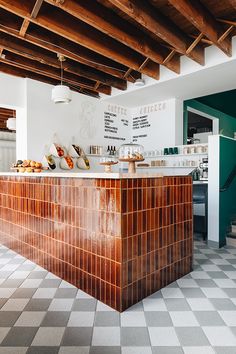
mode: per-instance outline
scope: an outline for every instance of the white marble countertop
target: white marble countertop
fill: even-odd
[[[137,173],[133,174],[125,173],[105,173],[103,172],[99,173],[89,172],[85,171],[87,172],[49,172],[33,173],[5,172],[0,172],[0,177],[3,176],[7,176],[28,177],[48,177],[69,178],[89,178],[93,179],[93,178],[97,179],[101,178],[102,179],[115,179],[136,178],[154,178],[159,177],[159,178],[163,177],[163,175],[159,173],[151,172],[153,173]]]
[[[208,184],[208,180],[199,180],[197,181],[193,181],[193,184]]]

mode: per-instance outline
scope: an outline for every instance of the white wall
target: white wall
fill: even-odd
[[[138,141],[148,150],[161,146],[173,146],[182,144],[183,134],[183,106],[182,101],[175,99],[158,102],[150,106],[144,106],[130,109],[73,92],[72,102],[68,105],[56,105],[51,100],[51,94],[52,86],[30,79],[20,79],[7,75],[1,74],[0,81],[6,89],[4,91],[1,84],[0,99],[0,106],[8,106],[16,109],[17,113],[17,136],[16,141],[17,159],[32,159],[41,161],[46,151],[46,146],[49,147],[54,141],[62,144],[66,147],[73,142],[79,145],[88,153],[90,145],[101,145],[106,148],[108,144],[118,147],[123,143],[132,140],[132,136],[137,134],[132,132],[132,127],[133,119],[138,115],[148,115],[148,119],[151,125],[148,129],[139,129],[139,135],[142,133],[147,134],[147,138],[139,138]],[[98,164],[96,159],[96,163],[92,161],[94,166]]]
[[[208,143],[208,159],[209,163],[208,174],[208,241],[209,245],[219,245],[219,199],[220,179],[219,172],[220,174],[219,165],[219,153],[220,135],[213,135],[209,136]]]
[[[130,127],[123,124],[121,119],[126,119],[130,116],[125,108],[111,105],[107,103],[102,103],[97,99],[93,98],[73,92],[72,95],[72,101],[69,105],[56,104],[51,101],[51,94],[52,86],[29,79],[27,79],[27,123],[25,129],[27,129],[27,145],[25,148],[27,151],[27,158],[41,161],[42,157],[45,152],[45,146],[49,146],[54,142],[62,144],[66,147],[73,142],[81,146],[87,153],[89,150],[89,145],[99,145],[106,146],[111,144],[118,146],[130,137]],[[111,126],[116,126],[118,129],[117,133],[105,132],[104,127],[105,112],[109,112],[113,114],[112,119],[115,123]],[[109,135],[109,138],[104,137]]]
[[[21,107],[21,108],[25,107],[25,79],[5,74],[0,72],[0,107],[16,109],[17,107]]]
[[[134,127],[132,135],[133,141],[142,144],[146,150],[151,150],[160,147],[171,147],[177,145],[181,145],[183,141],[183,102],[175,99],[169,99],[171,100],[161,101],[151,105],[143,106],[131,109],[131,117],[133,124],[137,123]]]

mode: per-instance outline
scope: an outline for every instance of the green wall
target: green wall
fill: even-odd
[[[219,119],[219,134],[221,134],[225,136],[232,137],[234,136],[234,132],[236,132],[236,116],[235,118],[218,110],[199,102],[195,99],[190,100],[184,101],[184,132],[183,137],[184,135],[184,142],[182,143],[186,144],[187,140],[187,117],[188,119],[187,111],[187,107],[190,107],[212,116]]]
[[[236,90],[234,89],[235,90],[226,91],[209,95],[208,96],[198,97],[197,100],[198,101],[217,110],[221,112],[223,112],[233,117],[236,117],[236,104],[235,106],[236,98]]]
[[[225,236],[229,230],[231,221],[235,218],[236,214],[236,177],[228,190],[224,192],[220,192],[219,207],[219,247],[223,246],[225,243]],[[225,138],[221,136],[220,139],[220,187],[224,187],[223,186],[236,163],[236,141],[234,140]]]

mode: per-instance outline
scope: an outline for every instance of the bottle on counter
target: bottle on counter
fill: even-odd
[[[110,154],[110,146],[108,144],[107,152],[109,156]]]

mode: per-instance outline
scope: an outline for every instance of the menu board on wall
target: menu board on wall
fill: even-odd
[[[127,109],[120,106],[114,105],[108,105],[106,110],[104,112],[104,139],[125,141],[127,138],[129,130],[129,122],[127,114]]]
[[[164,101],[151,105],[139,107],[133,114],[132,121],[132,141],[139,144],[144,145],[147,149],[150,144],[154,144],[158,134],[158,130],[160,130],[160,124],[165,124],[168,120],[169,108],[167,103],[168,102]]]

